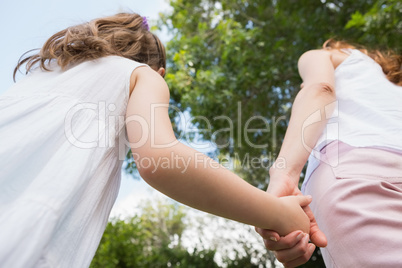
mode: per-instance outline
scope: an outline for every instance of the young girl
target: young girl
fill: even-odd
[[[283,235],[296,230],[309,231],[309,220],[301,208],[311,201],[310,197],[292,197],[278,198],[253,187],[231,172],[209,158],[177,141],[173,132],[168,115],[169,91],[163,78],[166,66],[165,50],[159,39],[149,31],[146,20],[137,14],[119,14],[65,29],[52,36],[38,53],[20,60],[13,74],[24,64],[30,74],[16,84],[0,98],[0,164],[0,263],[5,267],[88,267],[97,248],[119,189],[121,166],[127,152],[126,132],[141,177],[155,188],[180,202],[201,210],[245,223],[275,230]]]

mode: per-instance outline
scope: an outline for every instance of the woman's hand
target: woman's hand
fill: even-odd
[[[315,246],[324,247],[328,244],[325,236],[319,229],[314,216],[308,205],[303,208],[310,222],[309,230],[304,230],[292,232],[282,237],[276,232],[259,228],[255,230],[263,237],[265,246],[269,250],[274,251],[276,258],[286,266],[284,267],[295,267],[308,261],[315,250]],[[284,196],[297,196],[302,195],[298,187],[297,183],[299,179],[298,177],[290,175],[284,171],[276,169],[270,169],[270,182],[267,192],[275,195],[279,197]],[[309,233],[312,243],[308,243],[309,235]]]
[[[287,268],[296,267],[305,263],[310,259],[315,249],[315,245],[310,243],[309,242],[309,235],[300,231],[295,231],[283,237],[281,237],[276,233],[272,231],[259,228],[256,228],[257,233],[261,235],[263,239],[266,248],[274,252],[275,257],[279,261]]]

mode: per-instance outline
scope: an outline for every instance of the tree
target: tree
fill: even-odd
[[[154,267],[218,267],[214,261],[215,251],[212,249],[204,249],[199,247],[190,252],[181,245],[181,237],[186,226],[183,222],[185,216],[184,207],[175,203],[169,203],[159,200],[155,202],[148,201],[143,205],[139,214],[124,220],[119,219],[115,219],[109,222],[90,267],[97,268]]]
[[[353,41],[361,41],[363,29],[352,23],[345,27],[353,15],[370,13],[379,2],[369,1],[305,1],[285,0],[277,1],[255,0],[251,1],[243,0],[219,1],[211,0],[171,1],[172,12],[162,15],[159,27],[167,27],[174,38],[167,44],[168,51],[169,67],[166,79],[171,89],[172,104],[191,113],[197,133],[185,132],[184,138],[198,136],[216,143],[218,149],[213,156],[219,159],[228,159],[235,171],[254,185],[265,188],[268,180],[267,170],[277,154],[286,129],[291,104],[298,90],[301,81],[297,71],[297,60],[302,53],[308,50],[320,47],[325,40],[334,36]],[[367,28],[365,43],[371,45],[371,37],[375,32],[374,28]],[[398,37],[390,36],[386,41],[395,44]],[[390,8],[383,8],[383,12],[389,12]]]
[[[381,0],[375,2],[371,8],[364,14],[363,14],[358,11],[352,14],[351,18],[347,23],[345,27],[347,29],[357,29],[361,34],[356,41],[365,44],[367,43],[375,47],[382,49],[386,49],[391,48],[397,52],[402,54],[402,49],[400,45],[402,42],[402,23],[401,19],[402,13],[402,2],[397,0]]]
[[[123,219],[115,219],[109,222],[95,256],[91,264],[91,268],[156,267],[192,267],[196,268],[225,267],[264,267],[268,263],[272,263],[275,268],[275,259],[273,254],[268,254],[260,241],[261,240],[252,227],[205,213],[189,209],[184,206],[166,199],[145,201],[137,215]]]

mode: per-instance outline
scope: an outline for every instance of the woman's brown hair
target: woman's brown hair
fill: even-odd
[[[88,60],[92,60],[111,55],[116,55],[147,64],[151,67],[157,70],[161,67],[166,68],[166,56],[165,49],[158,37],[151,33],[148,28],[146,20],[138,14],[132,13],[120,13],[112,16],[96,19],[89,22],[75,26],[69,27],[55,34],[49,38],[37,54],[26,57],[22,56],[14,70],[13,78],[15,79],[16,73],[24,63],[26,66],[26,74],[37,64],[44,70],[51,71],[47,65],[51,60],[56,60],[59,66],[64,69],[71,64],[76,64]]]
[[[397,54],[393,51],[389,51],[383,52],[379,50],[369,50],[361,46],[357,45],[353,45],[344,41],[340,41],[333,39],[328,39],[323,45],[323,49],[341,49],[346,48],[357,49],[369,56],[377,62],[381,67],[388,80],[399,86],[402,86],[402,56]]]

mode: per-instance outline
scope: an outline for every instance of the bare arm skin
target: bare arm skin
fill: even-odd
[[[304,86],[299,92],[293,104],[292,113],[289,124],[278,158],[284,158],[287,166],[279,170],[290,175],[296,185],[298,184],[300,174],[310,154],[327,123],[326,114],[331,114],[331,106],[336,100],[334,85],[334,68],[331,59],[331,55],[329,51],[319,50],[313,50],[303,54],[299,60],[298,66],[301,78],[302,77]],[[312,124],[308,123],[312,118],[318,116],[322,119]],[[279,169],[274,166],[273,170],[277,171]]]
[[[278,156],[286,161],[286,167],[273,166],[270,170],[270,183],[267,191],[277,196],[296,195],[301,195],[298,185],[300,174],[310,154],[327,123],[327,118],[333,111],[333,104],[336,100],[334,76],[334,69],[348,56],[340,51],[318,50],[313,50],[305,53],[300,57],[298,65],[300,75],[303,80],[303,85],[294,102],[292,109],[292,113],[289,124],[282,147]],[[307,239],[299,232],[294,232],[284,237],[280,237],[277,233],[256,228],[257,232],[264,238],[264,242],[267,248],[274,251],[278,259],[287,267],[295,267],[308,261],[314,251],[315,247],[313,244],[309,244]],[[312,242],[316,245],[322,247],[326,246],[327,242],[324,234],[320,231],[310,208],[305,206],[305,211],[311,222],[309,234]]]
[[[146,67],[139,67],[132,73],[131,82],[133,89],[128,105],[126,116],[127,133],[140,175],[147,183],[168,196],[182,203],[203,211],[248,224],[275,230],[280,234],[284,235],[296,230],[303,230],[308,233],[309,221],[301,207],[310,204],[310,197],[291,197],[279,198],[250,185],[239,177],[203,154],[179,142],[175,137],[168,114],[169,92],[167,85],[158,73]],[[157,166],[158,161],[167,161],[168,167]]]

